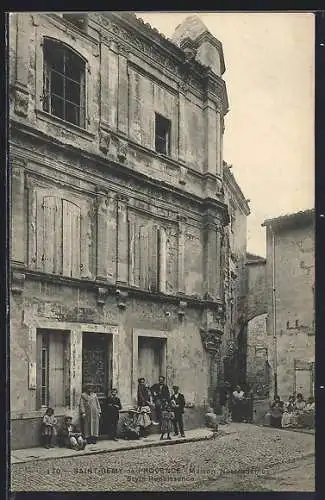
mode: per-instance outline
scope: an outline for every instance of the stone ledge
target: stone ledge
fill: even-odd
[[[67,458],[73,456],[80,456],[114,452],[145,448],[149,448],[157,446],[165,446],[183,443],[202,441],[213,438],[215,434],[207,429],[203,428],[190,431],[187,431],[187,437],[183,438],[174,437],[170,440],[160,440],[158,435],[154,435],[139,441],[129,441],[121,440],[116,442],[112,441],[100,441],[95,445],[88,445],[84,451],[77,452],[67,448],[53,448],[49,450],[40,447],[20,450],[13,450],[11,454],[11,464],[24,463],[32,461],[47,460],[63,458]]]

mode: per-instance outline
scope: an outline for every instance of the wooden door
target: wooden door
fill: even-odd
[[[164,366],[163,362],[164,348],[164,343],[163,339],[147,337],[139,337],[138,352],[138,377],[144,377],[146,381],[150,386],[158,381],[160,375],[165,375],[162,371]]]
[[[296,370],[295,373],[295,392],[298,393],[302,393],[305,399],[312,395],[312,372],[313,371],[305,369],[307,370]]]
[[[88,383],[94,384],[96,392],[99,398],[103,398],[107,396],[108,391],[110,387],[111,374],[109,368],[109,347],[110,343],[107,335],[98,333],[84,333],[83,336],[82,363],[82,382],[83,386]]]

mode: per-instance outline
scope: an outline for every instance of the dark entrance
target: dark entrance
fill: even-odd
[[[109,390],[112,388],[112,336],[108,334],[83,332],[82,365],[82,382],[83,386],[89,383],[94,385],[94,389],[98,397],[102,410],[102,414],[99,431],[100,435],[105,435],[107,426],[106,423],[106,414],[107,398]]]

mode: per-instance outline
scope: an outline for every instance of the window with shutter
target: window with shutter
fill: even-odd
[[[155,292],[159,291],[160,259],[160,231],[158,227],[151,222],[139,224],[134,219],[129,224],[129,275],[130,283],[143,289]]]
[[[62,407],[69,403],[67,396],[69,392],[69,360],[66,353],[69,352],[69,336],[66,331],[38,330],[37,335],[37,408],[46,407]]]
[[[71,277],[80,277],[81,251],[81,240],[80,236],[81,230],[81,211],[79,206],[67,200],[63,199],[62,202],[63,224],[63,275]]]
[[[57,192],[53,189],[41,188],[36,191],[35,200],[35,215],[32,215],[32,222],[29,226],[29,238],[31,242],[29,248],[30,255],[29,259],[34,268],[42,272],[50,274],[57,274],[77,278],[87,278],[91,276],[89,265],[91,237],[91,223],[88,211],[89,205],[82,200],[62,198],[62,193]]]

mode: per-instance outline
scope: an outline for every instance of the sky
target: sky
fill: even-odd
[[[197,14],[213,35],[223,43],[226,71],[223,77],[227,86],[229,102],[229,111],[225,118],[224,160],[233,166],[232,171],[246,198],[250,199],[250,213],[247,223],[247,247],[249,252],[265,256],[265,229],[260,226],[265,219],[314,207],[314,16],[310,13],[264,13],[152,12],[135,12],[139,16],[170,39],[176,27],[188,16]]]

